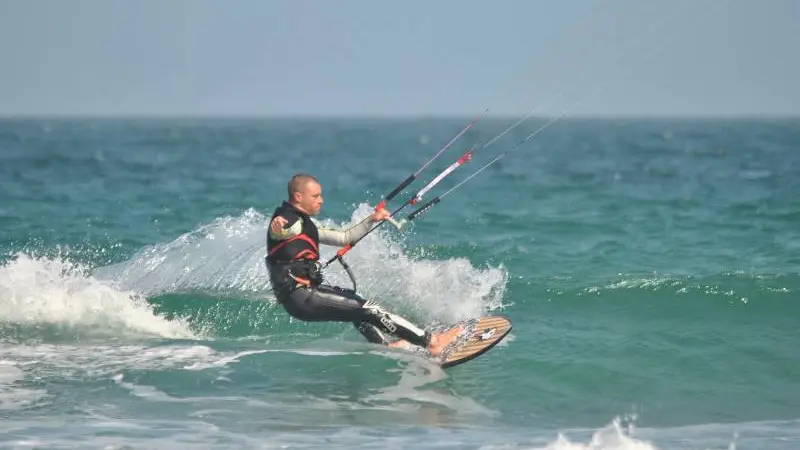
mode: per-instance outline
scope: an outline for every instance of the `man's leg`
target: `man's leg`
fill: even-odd
[[[280,301],[291,315],[301,320],[312,321],[337,321],[354,323],[356,327],[370,342],[381,343],[387,345],[392,342],[386,335],[396,336],[421,347],[429,347],[431,340],[431,334],[419,328],[404,318],[386,311],[374,302],[367,301],[352,291],[325,285],[312,288],[297,288]]]
[[[399,315],[388,312],[374,301],[366,301],[361,308],[367,311],[365,318],[358,327],[360,331],[364,334],[363,328],[370,326],[380,331],[384,332],[421,347],[426,348],[430,345],[432,337],[430,333],[418,327]],[[387,342],[387,346],[392,342]]]

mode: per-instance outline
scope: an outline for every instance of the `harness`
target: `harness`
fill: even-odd
[[[273,239],[268,232],[267,239],[267,255],[265,260],[273,286],[277,290],[292,290],[301,286],[305,287],[316,286],[323,282],[319,260],[319,234],[316,226],[308,215],[300,211],[285,200],[273,213],[273,219],[278,216],[284,217],[290,226],[298,221],[302,221],[301,233],[288,239],[283,240]]]

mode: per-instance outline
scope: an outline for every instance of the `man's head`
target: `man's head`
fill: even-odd
[[[301,173],[293,176],[288,184],[288,201],[303,212],[309,215],[314,215],[318,214],[321,208],[323,201],[321,186],[317,179],[310,175]]]

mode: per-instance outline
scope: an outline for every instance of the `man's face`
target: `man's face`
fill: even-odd
[[[302,211],[311,216],[318,214],[323,203],[322,189],[319,183],[310,180],[306,182],[300,191],[294,193],[294,199],[297,207]]]

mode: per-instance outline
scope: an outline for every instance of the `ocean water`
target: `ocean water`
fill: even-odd
[[[0,448],[232,448],[699,449],[800,449],[800,120],[560,120],[457,189],[402,231],[383,226],[346,254],[362,294],[429,327],[483,314],[503,314],[515,322],[513,332],[501,345],[474,361],[443,371],[414,356],[367,344],[350,324],[297,322],[274,303],[263,265],[266,221],[285,196],[287,178],[301,171],[317,175],[326,199],[320,219],[342,227],[365,216],[378,201],[469,122],[469,118],[400,120],[250,119],[2,119],[0,134]],[[397,199],[403,200],[474,144],[485,143],[516,120],[489,116],[468,132]],[[431,195],[443,192],[547,122],[531,118],[488,147],[478,146],[473,160],[444,180]],[[337,264],[326,273],[331,282],[347,286],[350,280]],[[323,247],[324,258],[336,249]]]

